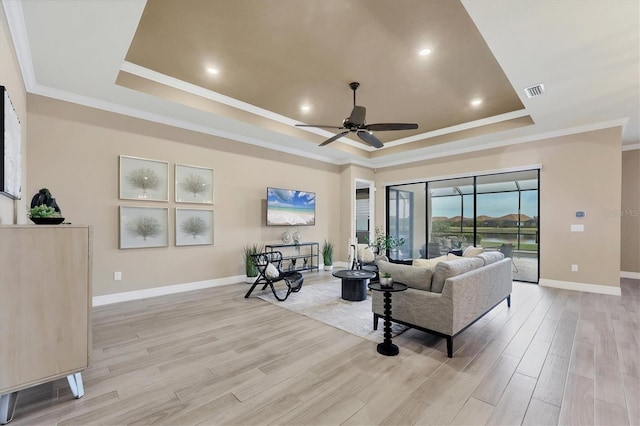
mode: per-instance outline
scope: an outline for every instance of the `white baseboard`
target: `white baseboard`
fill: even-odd
[[[116,303],[166,295],[207,288],[245,282],[245,276],[241,275],[203,281],[181,284],[132,291],[99,296],[94,296],[92,302],[94,307]]]
[[[621,271],[620,273],[620,277],[623,278],[636,279],[640,279],[640,272],[635,272]]]
[[[602,294],[621,296],[621,291],[620,287],[599,285],[583,283],[554,280],[541,278],[539,281],[539,285],[543,286],[569,290],[579,291]]]

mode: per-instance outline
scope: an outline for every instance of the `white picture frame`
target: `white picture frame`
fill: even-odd
[[[4,158],[0,158],[0,194],[4,195],[12,199],[21,199],[22,174],[21,159],[22,161],[21,144],[21,124],[17,114],[9,96],[8,92],[4,86],[0,86],[2,93],[0,100],[1,108],[3,112],[3,119],[0,123],[0,132],[3,136],[0,140],[0,154]]]
[[[119,198],[127,200],[148,201],[158,201],[169,202],[169,162],[121,155],[119,157]]]
[[[186,208],[176,208],[175,215],[175,246],[214,245],[214,211],[206,209]]]
[[[175,164],[175,203],[214,204],[214,169],[204,167],[180,164]]]
[[[119,249],[125,249],[163,247],[168,247],[168,207],[149,207],[127,206],[120,206],[120,228]]]

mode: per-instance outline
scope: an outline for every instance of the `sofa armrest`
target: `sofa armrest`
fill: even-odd
[[[452,277],[446,280],[443,289],[443,296],[452,301],[452,321],[451,334],[454,335],[484,314],[512,293],[512,272],[511,259],[507,258],[494,263],[458,276]]]
[[[409,288],[405,291],[399,292],[394,292],[391,297],[392,307],[392,318],[414,325],[431,330],[443,333],[448,333],[451,325],[453,314],[452,304],[449,296],[445,296],[442,294],[413,288]],[[373,313],[384,316],[383,297],[383,292],[372,292],[372,309]]]

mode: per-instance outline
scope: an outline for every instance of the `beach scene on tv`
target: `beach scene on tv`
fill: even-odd
[[[289,190],[273,188],[267,188],[267,225],[315,225],[315,193],[293,190]]]

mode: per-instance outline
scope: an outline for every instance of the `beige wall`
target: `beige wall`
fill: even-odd
[[[0,84],[6,87],[14,107],[16,110],[21,123],[22,141],[22,196],[23,200],[30,199],[29,193],[26,192],[27,172],[27,164],[26,160],[27,146],[27,111],[26,92],[24,83],[16,56],[3,8],[0,6]],[[26,215],[27,211],[25,202],[15,201],[5,196],[0,195],[0,224],[26,223],[27,219]]]
[[[279,242],[283,230],[300,231],[304,240],[321,242],[326,238],[336,242],[340,241],[341,217],[337,210],[341,204],[340,167],[222,139],[33,95],[29,95],[29,193],[35,193],[40,187],[47,186],[56,198],[66,219],[75,224],[89,224],[93,226],[94,246],[94,296],[185,283],[245,274],[241,252],[243,244]],[[118,155],[125,155],[169,161],[171,182],[175,163],[215,168],[215,242],[214,246],[174,247],[174,188],[171,184],[169,203],[118,200]],[[170,226],[169,248],[118,250],[118,209],[120,205],[169,207]],[[296,189],[317,192],[316,227],[265,227],[266,186]],[[113,281],[113,271],[122,271],[123,281]],[[179,203],[178,207],[199,207]]]
[[[620,267],[621,271],[629,272],[640,273],[640,150],[625,151],[622,154],[622,202],[620,211],[621,219],[621,263]]]
[[[542,165],[540,177],[540,255],[541,279],[619,287],[620,259],[620,216],[606,214],[607,210],[619,209],[621,204],[621,128],[607,129],[449,157],[378,170],[376,176],[379,194],[386,184],[405,181],[457,175],[469,175],[483,172],[538,164]],[[377,197],[376,216],[380,219],[384,213],[384,201],[382,197]],[[585,233],[570,233],[570,224],[585,224]],[[587,218],[580,220],[575,218],[575,210],[586,210]],[[571,272],[571,264],[579,265],[579,272]]]

